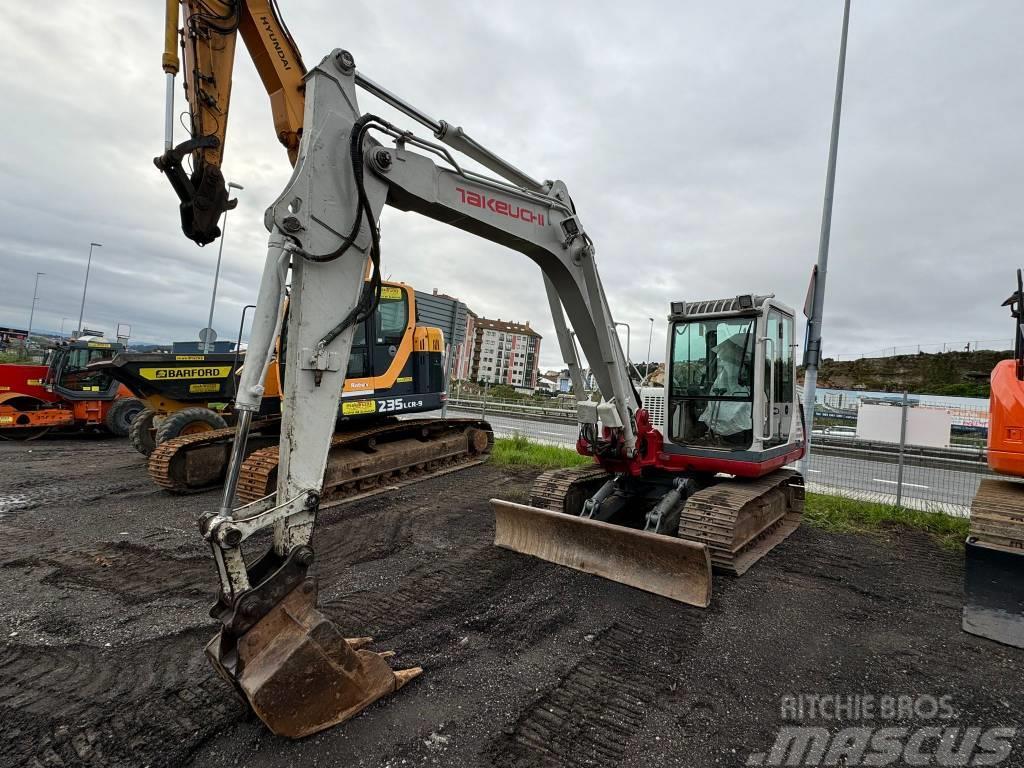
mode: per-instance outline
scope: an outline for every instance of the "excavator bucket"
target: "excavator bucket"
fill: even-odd
[[[655,534],[566,514],[496,499],[491,499],[495,514],[495,545],[618,582],[698,607],[708,607],[711,591],[711,564],[706,544]]]
[[[218,672],[236,687],[259,717],[276,735],[300,738],[345,721],[382,697],[395,691],[423,672],[421,667],[393,671],[386,660],[392,653],[377,653],[364,649],[373,638],[345,638],[335,625],[316,609],[316,587],[313,579],[306,579],[236,641],[236,659],[226,652],[219,633],[205,649]]]
[[[1019,648],[1024,648],[1024,551],[980,541],[972,537],[965,543],[965,601],[962,626],[966,632]]]

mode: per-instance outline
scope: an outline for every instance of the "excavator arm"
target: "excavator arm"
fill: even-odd
[[[340,722],[418,674],[418,669],[393,672],[380,656],[364,648],[367,639],[345,640],[315,608],[316,585],[306,574],[315,556],[310,542],[356,321],[374,309],[378,280],[364,281],[368,260],[380,278],[378,219],[385,205],[421,214],[522,253],[540,267],[564,359],[577,377],[580,365],[566,323],[566,314],[603,395],[600,404],[582,400],[577,407],[582,437],[599,457],[627,461],[637,452],[638,398],[633,388],[596,265],[595,251],[562,181],[536,181],[471,139],[462,129],[430,117],[358,72],[350,53],[337,49],[307,75],[303,132],[293,173],[282,195],[266,210],[265,223],[271,233],[246,360],[236,402],[239,424],[221,508],[202,517],[201,530],[213,549],[222,588],[214,613],[223,626],[207,651],[216,668],[245,696],[259,716],[278,734],[301,736]],[[287,360],[277,493],[236,510],[232,508],[249,425],[260,404],[265,370],[282,323],[284,288],[291,269]],[[359,111],[357,93],[360,86],[431,130],[430,140]],[[273,544],[261,558],[245,561],[240,547],[253,533],[273,527]],[[473,159],[499,177],[483,175],[461,165],[452,150]]]
[[[236,204],[229,197],[222,171],[237,36],[240,35],[270,98],[276,134],[288,153],[290,161],[295,163],[302,132],[305,68],[296,45],[278,13],[275,0],[166,0],[165,47],[162,62],[167,80],[164,153],[153,162],[165,173],[179,198],[183,232],[201,246],[213,241],[220,235],[218,224],[221,215]],[[174,147],[174,79],[180,68],[179,42],[184,58],[184,86],[188,108],[188,139]]]

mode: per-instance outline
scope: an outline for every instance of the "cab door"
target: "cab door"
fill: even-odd
[[[370,325],[367,329],[371,335],[372,376],[383,377],[387,372],[398,354],[409,323],[409,305],[406,291],[396,286],[383,286],[377,309],[369,320]],[[394,382],[387,382],[389,387]]]
[[[367,342],[368,337],[367,328],[373,321],[373,317],[357,324],[354,332],[351,350],[345,380],[369,378],[372,374],[372,361]]]
[[[762,382],[764,402],[762,430],[763,444],[768,447],[785,444],[789,441],[794,417],[794,375],[793,318],[772,307],[767,316],[764,344],[764,373]]]

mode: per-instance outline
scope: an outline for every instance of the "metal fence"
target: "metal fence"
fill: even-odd
[[[986,444],[989,417],[987,400],[972,398],[946,398],[923,395],[902,395],[824,390],[818,392],[810,462],[805,475],[810,490],[966,516],[980,480],[987,475]]]
[[[980,479],[989,474],[985,451],[988,423],[988,401],[979,399],[820,390],[818,394],[811,453],[805,476],[810,491],[957,515],[967,515]],[[559,399],[548,402],[471,399],[451,399],[448,410],[452,416],[473,416],[488,419],[498,437],[523,436],[532,441],[573,448],[577,437],[575,410]]]
[[[833,354],[829,353],[825,356],[838,361],[848,361],[867,358],[876,358],[929,353],[970,352],[982,350],[995,351],[1012,350],[1014,345],[1012,337],[999,339],[979,339],[890,346],[873,350],[861,352]]]

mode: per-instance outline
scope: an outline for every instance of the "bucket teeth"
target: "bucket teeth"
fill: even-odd
[[[306,579],[237,640],[234,649],[224,652],[218,635],[206,650],[217,670],[233,682],[254,711],[275,734],[292,738],[300,738],[348,720],[381,698],[397,690],[422,673],[422,667],[393,671],[387,661],[395,652],[376,653],[365,648],[372,638],[345,638],[334,624],[315,608],[316,592],[314,581]],[[227,669],[221,656],[236,655],[237,661]]]
[[[394,672],[395,678],[395,691],[401,688],[408,682],[422,674],[423,668],[418,666],[402,670],[397,670]]]

